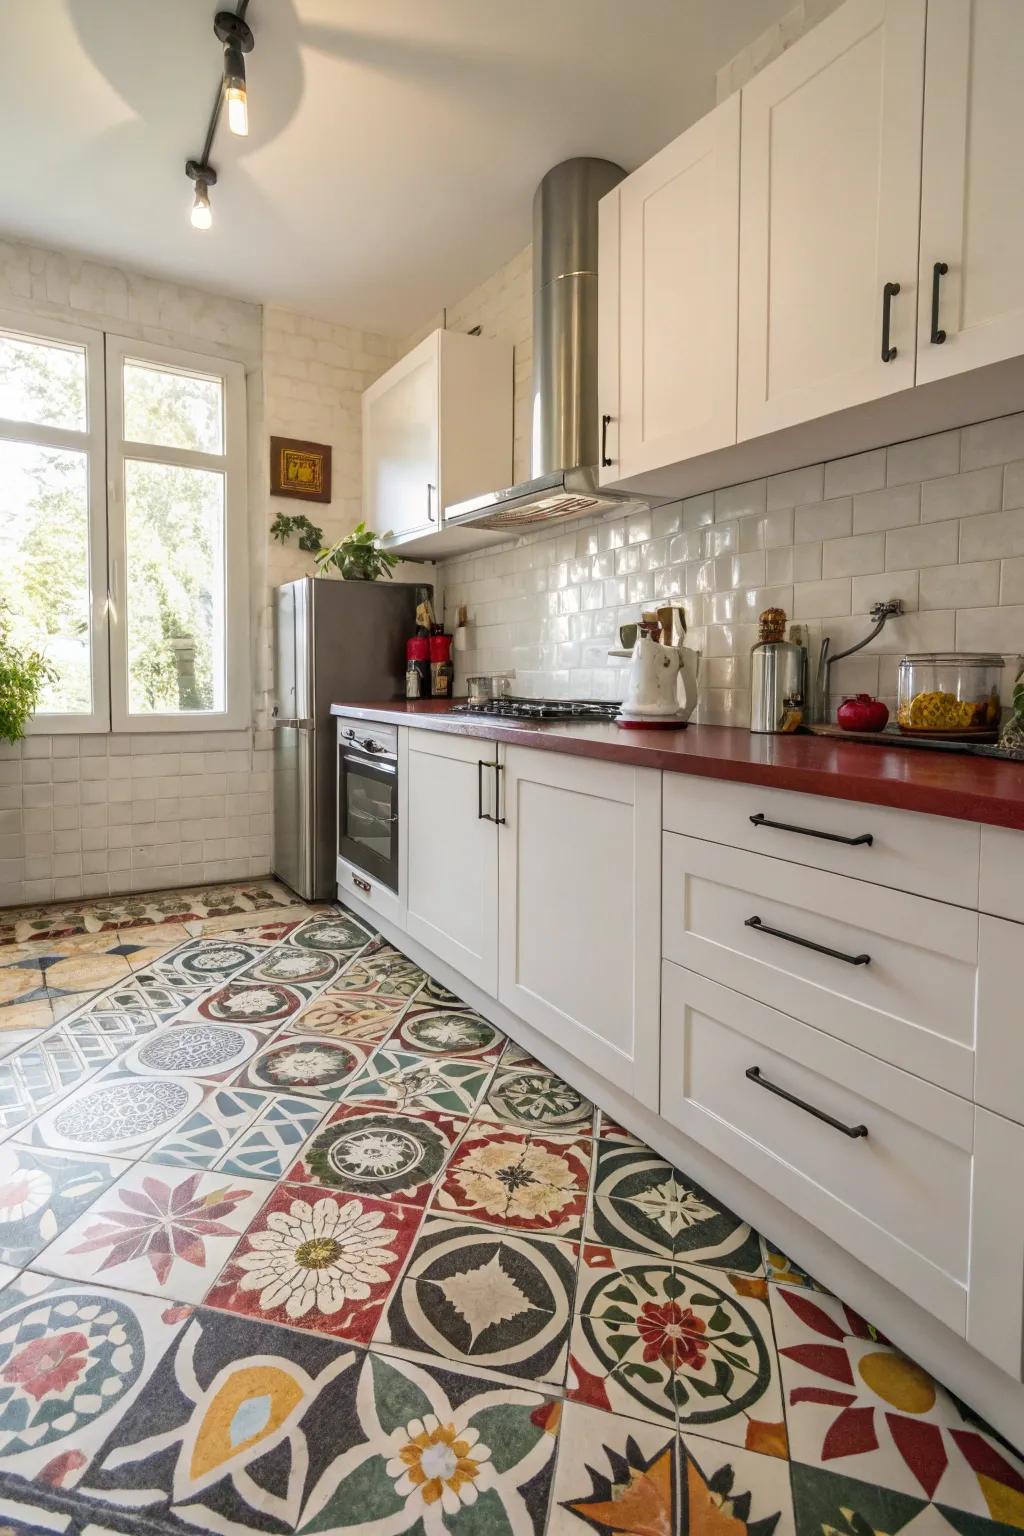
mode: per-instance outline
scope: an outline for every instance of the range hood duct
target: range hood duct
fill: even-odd
[[[564,161],[548,172],[537,188],[533,205],[533,370],[531,479],[510,488],[493,491],[448,508],[444,522],[514,531],[517,527],[621,507],[633,498],[598,488],[599,449],[597,378],[598,306],[598,203],[627,173],[608,160],[582,157]]]

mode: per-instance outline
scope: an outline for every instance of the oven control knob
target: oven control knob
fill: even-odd
[[[361,744],[364,750],[368,753],[380,753],[383,749],[380,745],[371,738],[365,738]]]

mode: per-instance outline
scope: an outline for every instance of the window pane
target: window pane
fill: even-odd
[[[9,607],[15,643],[42,651],[58,673],[57,683],[46,686],[39,713],[88,713],[92,711],[88,536],[88,466],[86,453],[0,440],[0,594]]]
[[[223,453],[223,386],[221,380],[152,366],[142,362],[124,362],[124,433],[126,441],[173,447],[218,454]]]
[[[125,465],[127,569],[127,622],[130,711],[136,713],[218,712],[224,710],[225,678],[224,477],[221,473],[128,459]]]
[[[0,418],[72,430],[86,430],[86,358],[84,348],[39,341],[18,335],[0,332]]]

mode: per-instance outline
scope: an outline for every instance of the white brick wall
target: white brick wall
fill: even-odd
[[[841,650],[865,635],[872,602],[900,596],[906,609],[867,650],[833,668],[833,710],[843,693],[868,690],[894,706],[898,657],[914,650],[990,650],[1004,654],[1004,702],[1024,643],[1024,418],[1020,414],[718,491],[626,517],[612,515],[530,535],[480,555],[443,563],[444,610],[451,625],[457,604],[469,607],[471,649],[457,654],[457,687],[469,672],[515,667],[517,689],[525,693],[604,698],[622,697],[624,664],[606,656],[621,623],[636,620],[641,607],[671,600],[685,605],[692,644],[705,653],[699,720],[745,726],[749,719],[749,658],[761,609],[776,604]]]

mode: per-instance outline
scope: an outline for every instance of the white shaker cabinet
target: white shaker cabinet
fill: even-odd
[[[599,211],[600,241],[599,406],[602,416],[602,483],[733,444],[736,439],[736,355],[740,145],[740,102],[736,95],[716,108],[626,179],[602,200]]]
[[[380,533],[391,532],[398,536],[435,531],[442,526],[445,506],[512,482],[512,347],[507,343],[440,329],[431,334],[363,392],[362,400],[363,514],[368,525]]]
[[[925,92],[917,381],[921,383],[1024,354],[1024,93],[1021,89],[1021,65],[1024,58],[1024,7],[1019,0],[929,0]]]
[[[661,778],[657,771],[508,746],[505,758],[503,824],[499,839],[499,1000],[519,1017],[648,1107],[657,1108],[659,1077],[660,854]]]
[[[849,0],[751,81],[742,92],[738,437],[742,441],[912,387],[915,379],[916,288],[926,0]]]
[[[498,867],[497,809],[499,748],[498,744],[421,730],[410,730],[408,758],[406,932],[492,996],[497,993]]]

